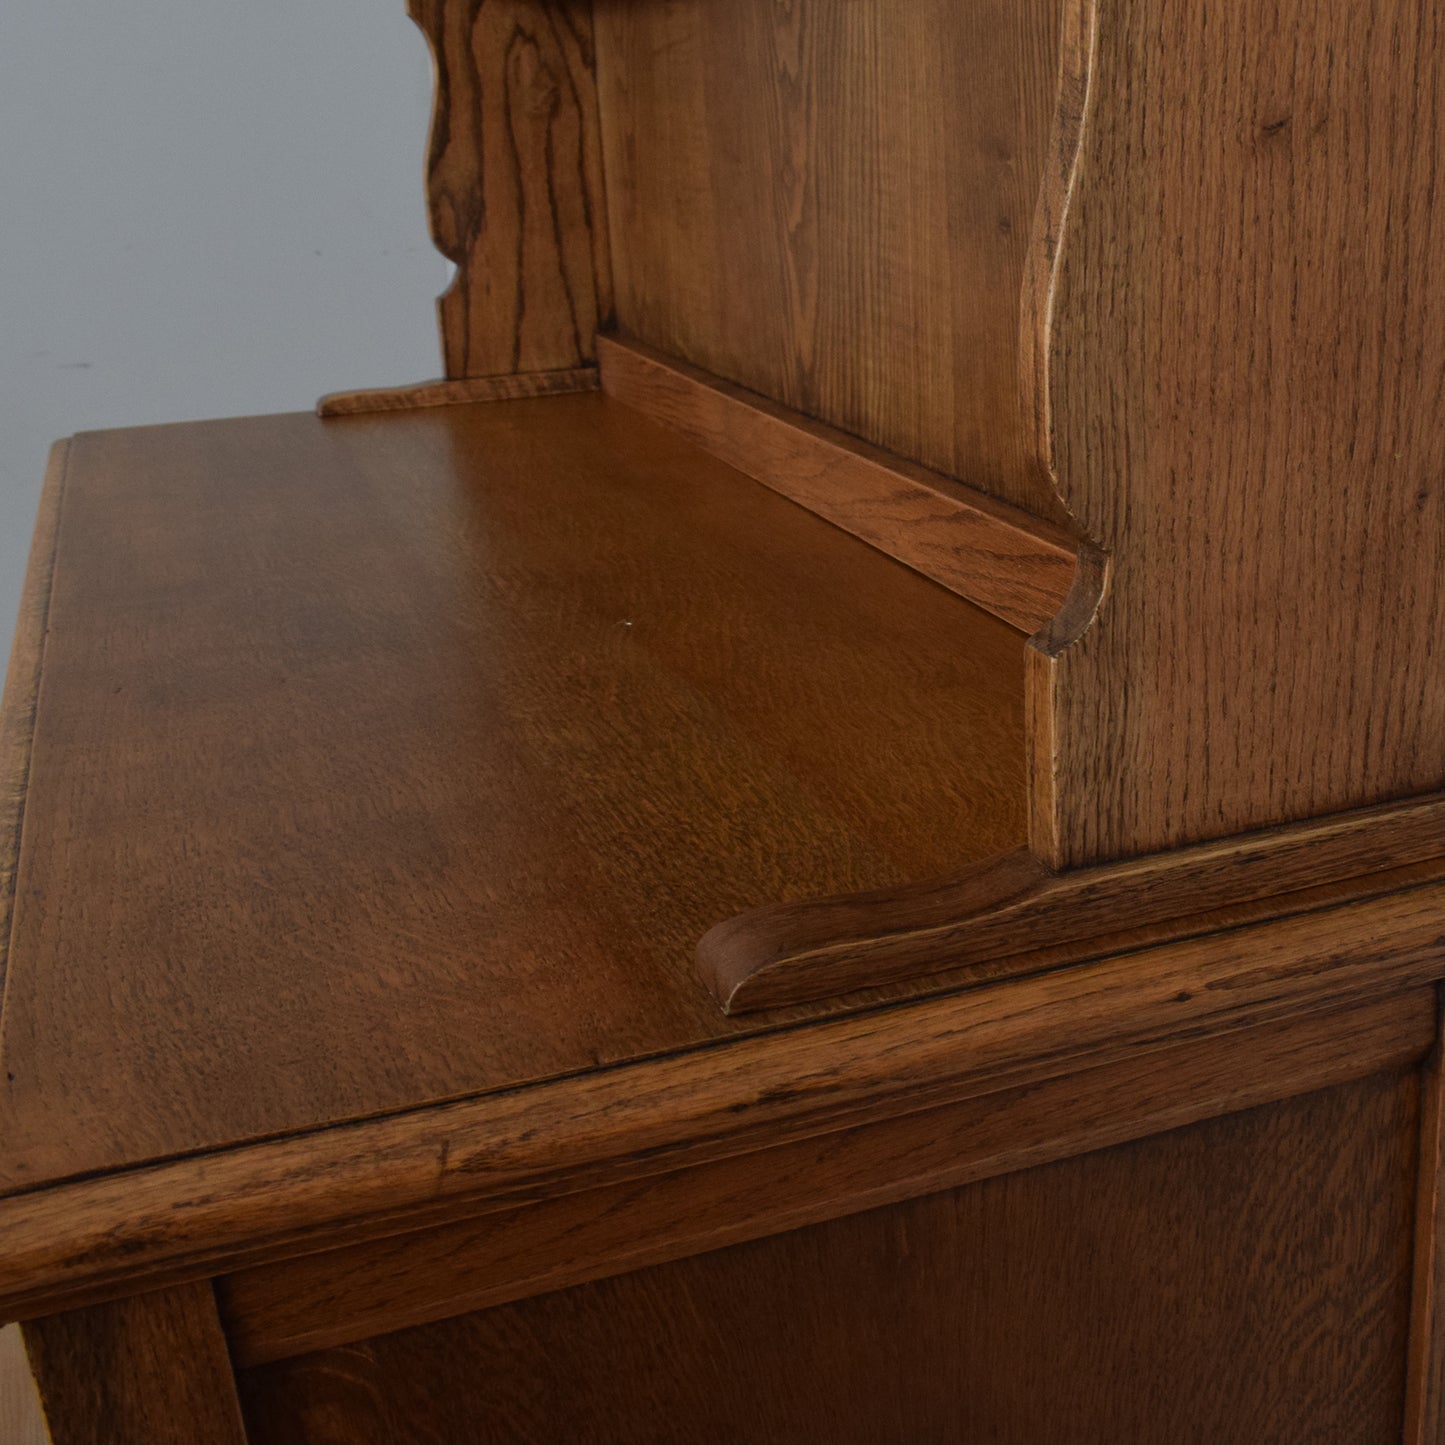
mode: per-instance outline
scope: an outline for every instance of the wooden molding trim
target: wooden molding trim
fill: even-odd
[[[51,449],[47,466],[0,708],[0,1003],[4,997],[19,853],[34,731],[34,716],[42,665],[61,504],[70,442],[58,441]]]
[[[401,387],[330,393],[319,399],[316,405],[317,415],[324,418],[408,410],[466,403],[513,400],[543,396],[595,391],[599,388],[599,375],[595,366],[562,370],[502,375],[468,379],[434,380]]]
[[[1183,1034],[1202,1037],[1315,1011],[1348,1007],[1435,980],[1445,972],[1445,885],[1437,883],[1256,927],[1232,930],[1056,972],[504,1092],[0,1198],[0,1319],[31,1317],[113,1296],[407,1231],[734,1156],[1158,1053]]]
[[[597,351],[603,391],[682,435],[709,453],[1027,633],[1039,631],[1061,610],[1075,578],[1078,543],[1060,529],[920,466],[908,462],[633,341],[600,336]]]
[[[945,878],[897,889],[837,898],[770,905],[718,924],[698,946],[699,972],[728,1014],[801,1003],[970,965],[1015,958],[1014,973],[1039,967],[1038,950],[1053,950],[1042,962],[1050,966],[1128,947],[1128,929],[1150,928],[1149,942],[1188,936],[1218,925],[1215,910],[1257,903],[1275,917],[1318,906],[1318,889],[1332,885],[1328,902],[1341,901],[1339,886],[1353,880],[1357,897],[1393,886],[1380,877],[1400,867],[1439,865],[1426,876],[1445,876],[1445,797],[1437,796],[1362,810],[1170,852],[1066,872],[1056,872],[1024,848]]]
[[[1417,1062],[1435,1040],[1434,991],[1425,986],[1342,1013],[1326,1012],[1204,1039],[1184,1038],[1155,1053],[1014,1090],[849,1130],[459,1223],[245,1271],[218,1282],[218,1294],[234,1360],[243,1367],[346,1343],[801,1227],[1110,1146]]]

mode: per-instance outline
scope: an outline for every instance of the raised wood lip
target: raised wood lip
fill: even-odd
[[[1022,848],[945,877],[899,889],[763,907],[715,926],[698,945],[699,972],[727,1013],[741,1013],[820,999],[973,964],[1016,958],[1015,973],[1039,966],[1030,956],[1048,948],[1047,967],[1099,954],[1102,940],[1117,948],[1128,929],[1152,928],[1152,941],[1200,932],[1209,910],[1256,903],[1279,917],[1308,907],[1316,889],[1358,880],[1357,897],[1386,886],[1377,877],[1395,869],[1437,861],[1445,875],[1445,795],[1431,795],[1109,864],[1058,873]]]
[[[1158,1049],[1183,1032],[1216,1032],[1372,999],[1441,977],[1445,884],[1427,883],[1368,900],[1039,975],[475,1098],[43,1188],[0,1199],[0,1318],[25,1318],[82,1303],[592,1188],[602,1182],[642,1177],[1010,1088]]]
[[[317,400],[317,416],[327,418],[413,410],[442,406],[525,399],[544,396],[583,393],[600,389],[598,369],[594,366],[558,370],[471,378],[437,379],[407,385],[328,393]]]
[[[1044,628],[1062,609],[1074,583],[1080,543],[1062,528],[719,378],[635,340],[617,335],[600,335],[597,346],[602,391],[672,429],[726,463],[1029,634]]]

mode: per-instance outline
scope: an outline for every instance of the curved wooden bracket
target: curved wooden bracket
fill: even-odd
[[[764,907],[717,925],[700,942],[697,959],[705,982],[729,1014],[801,1003],[975,965],[989,964],[988,976],[1023,973],[1139,944],[1128,935],[1148,928],[1151,943],[1221,927],[1220,910],[1255,904],[1251,919],[1304,911],[1323,893],[1333,902],[1384,890],[1380,876],[1410,866],[1426,865],[1424,876],[1445,875],[1445,797],[1437,795],[1096,867],[1056,872],[1022,848],[951,876],[899,889]]]
[[[438,304],[447,379],[575,370],[595,362],[595,334],[612,310],[612,290],[590,0],[409,0],[409,12],[429,40],[437,72],[427,185],[432,234],[438,249],[458,266],[455,279]]]

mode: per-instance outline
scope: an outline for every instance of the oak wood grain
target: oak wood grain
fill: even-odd
[[[1105,1147],[1413,1063],[1435,1043],[1435,991],[1424,987],[1341,1013],[1328,1012],[1199,1039],[1184,1037],[1149,1055],[996,1094],[668,1174],[562,1197],[503,1213],[242,1272],[218,1283],[220,1310],[237,1365],[251,1365],[342,1344],[749,1240]]]
[[[319,417],[347,416],[486,401],[514,400],[532,397],[592,391],[598,389],[599,382],[596,367],[584,367],[569,370],[506,374],[497,376],[423,382],[408,386],[329,393],[318,400],[316,410]]]
[[[757,1445],[812,1440],[878,1445],[985,1440],[1001,1444],[1256,1441],[1298,1445],[1400,1438],[1417,1118],[1416,1079],[1409,1073],[1374,1078],[1097,1153],[447,1321],[240,1372],[241,1391],[254,1445],[423,1439],[598,1444],[644,1440]]]
[[[452,284],[438,302],[445,373],[451,379],[571,369],[591,364],[596,329],[612,312],[612,295],[590,0],[409,0],[409,11],[431,43],[436,69],[436,90],[427,179],[432,234],[440,251],[458,267]]]
[[[1036,408],[1060,495],[1082,531],[1111,554],[1111,574],[1093,625],[1030,654],[1031,730],[1049,742],[1035,769],[1034,849],[1056,865],[1085,865],[1445,787],[1445,679],[1437,646],[1445,599],[1440,550],[1445,531],[1445,275],[1437,263],[1445,220],[1445,14],[1429,0],[1333,7],[1283,0],[1221,9],[1205,0],[1072,0],[1055,164],[1057,243],[1045,307],[1031,307],[1048,393]]]
[[[1315,908],[1324,888],[1331,902],[1400,887],[1402,867],[1413,864],[1411,878],[1445,875],[1445,799],[1431,798],[1348,813],[1094,868],[1055,872],[1023,848],[942,879],[890,891],[769,906],[715,926],[698,945],[699,968],[714,994],[732,1014],[823,998],[948,968],[1015,957],[1018,971],[1039,967],[1042,949],[1050,966],[1127,944],[1122,936],[1131,928],[1148,931],[1149,941],[1198,933],[1221,924],[1220,911],[1254,903],[1266,917]]]
[[[247,1437],[238,1406],[233,1373],[209,1284],[197,1283],[133,1297],[28,1323],[23,1328],[27,1350],[35,1373],[54,1445],[246,1445]]]
[[[1353,1007],[1436,980],[1445,968],[1445,887],[1428,885],[1394,895],[952,995],[472,1099],[48,1188],[0,1200],[0,1318],[35,1314],[151,1283],[203,1276],[676,1170],[1154,1054],[1180,1035],[1202,1037],[1311,1012]]]
[[[1066,516],[1033,457],[1019,394],[1019,294],[1057,78],[1058,10],[1049,0],[919,0],[902,7],[879,0],[732,0],[726,4],[671,4],[597,0],[598,69],[619,322],[626,333],[741,386],[1056,522]]]
[[[981,494],[856,440],[637,343],[604,336],[597,338],[602,384],[606,392],[677,431],[712,454],[1029,634],[1048,623],[1063,605],[1076,576],[1076,546],[1067,534]]]
[[[773,898],[898,882],[1019,841],[1023,833],[1022,642],[1016,632],[608,399],[582,395],[326,421],[302,415],[84,435],[73,441],[34,737],[4,1017],[0,1186],[7,1189],[441,1101],[737,1034],[693,975],[695,941],[719,918]]]

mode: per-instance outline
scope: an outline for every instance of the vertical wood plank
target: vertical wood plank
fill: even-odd
[[[449,379],[567,370],[593,363],[595,333],[613,309],[590,0],[410,0],[410,13],[429,39],[435,57],[437,86],[428,171],[428,197],[433,235],[439,249],[458,266],[453,285],[438,301],[445,369]]]
[[[1048,363],[1041,407],[1059,493],[1082,531],[1110,553],[1110,573],[1062,634],[1031,654],[1031,722],[1045,746],[1034,762],[1034,848],[1058,867],[1097,863],[1445,787],[1445,678],[1438,647],[1445,602],[1445,427],[1445,63],[1445,12],[1432,0],[1382,0],[1368,6],[1285,0],[1222,7],[1207,0],[1073,0],[1058,136],[1079,135],[1076,157],[1056,157],[1055,216],[1063,230],[1046,305],[1031,303]]]
[[[246,1436],[237,1401],[234,1377],[209,1282],[199,1282],[25,1323],[22,1330],[55,1445],[245,1445]]]

